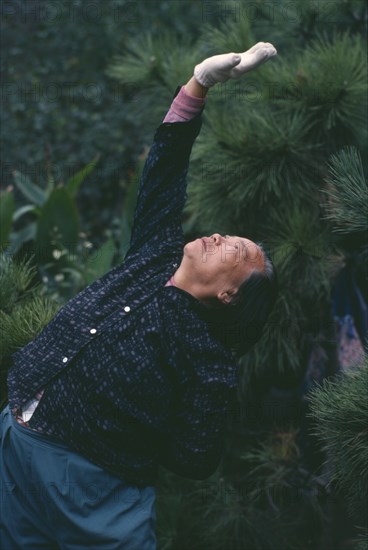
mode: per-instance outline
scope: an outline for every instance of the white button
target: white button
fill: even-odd
[[[63,363],[66,363],[68,361],[68,357],[64,357],[62,360]]]
[[[91,330],[90,328],[90,333],[93,334],[94,334],[98,331],[94,328],[92,328]]]
[[[124,309],[125,312],[129,312],[131,308],[129,306],[125,306]]]

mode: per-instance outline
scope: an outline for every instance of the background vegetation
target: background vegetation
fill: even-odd
[[[333,308],[340,273],[347,269],[367,303],[367,201],[366,158],[367,145],[366,6],[359,0],[271,2],[230,1],[130,2],[123,0],[108,0],[91,8],[87,1],[66,2],[22,0],[4,3],[2,38],[7,54],[3,59],[2,166],[0,215],[2,258],[0,315],[2,376],[4,382],[12,351],[36,335],[64,301],[123,259],[128,241],[139,173],[155,128],[164,116],[176,86],[189,78],[195,64],[207,56],[225,51],[243,51],[259,40],[274,42],[280,55],[246,78],[219,86],[210,92],[203,129],[193,151],[184,223],[187,237],[219,231],[261,240],[275,261],[281,283],[280,298],[265,335],[253,351],[241,359],[242,372],[237,401],[229,412],[225,459],[217,473],[205,482],[188,481],[162,470],[158,490],[158,533],[160,550],[261,550],[367,548],[366,510],[368,447],[367,435],[366,358],[343,370],[339,361],[339,334]],[[363,346],[367,332],[359,330]],[[312,358],[320,357],[314,370]]]

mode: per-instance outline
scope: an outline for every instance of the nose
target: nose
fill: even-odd
[[[222,239],[223,239],[221,235],[217,233],[215,233],[211,235],[211,237],[214,241],[214,244],[217,245],[221,244]]]

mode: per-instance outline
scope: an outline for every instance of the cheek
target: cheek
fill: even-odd
[[[200,252],[200,261],[206,265],[214,265],[220,262],[221,262],[221,253],[219,249],[210,244],[208,245],[204,245],[201,242],[202,246]]]

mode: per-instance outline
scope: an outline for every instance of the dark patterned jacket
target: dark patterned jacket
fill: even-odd
[[[186,178],[191,148],[201,128],[201,114],[188,122],[163,123],[158,128],[142,174],[129,249],[124,261],[71,299],[35,339],[13,355],[14,362],[8,377],[9,402],[13,415],[44,386],[45,392],[29,423],[30,428],[63,441],[76,451],[130,483],[140,486],[155,484],[159,464],[183,476],[202,479],[214,472],[221,459],[227,406],[238,383],[237,365],[230,351],[211,336],[209,325],[203,317],[204,306],[190,294],[176,287],[164,286],[180,264],[185,244],[181,225],[181,216],[186,197]]]

